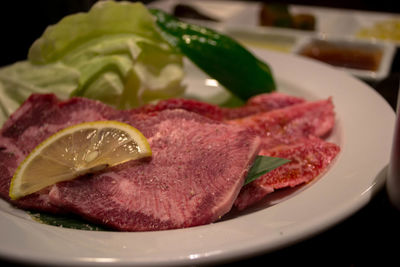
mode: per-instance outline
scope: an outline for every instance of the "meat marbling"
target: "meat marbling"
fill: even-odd
[[[110,226],[116,229],[133,231],[166,229],[186,227],[208,223],[216,220],[229,211],[234,201],[237,208],[243,209],[259,201],[267,194],[277,189],[308,182],[324,172],[340,150],[338,146],[320,139],[333,128],[335,119],[331,99],[312,102],[278,93],[255,96],[243,108],[225,109],[195,100],[173,99],[133,110],[119,111],[93,100],[76,98],[66,101],[60,101],[52,95],[32,95],[9,119],[4,125],[0,137],[0,196],[9,202],[8,190],[11,177],[19,163],[36,145],[55,132],[70,125],[85,121],[104,120],[118,120],[135,126],[148,138],[153,150],[153,158],[124,164],[95,175],[88,175],[72,181],[57,184],[12,203],[22,208],[59,213],[67,211],[76,213],[92,221]],[[255,133],[262,139],[262,149],[260,155],[276,156],[291,159],[290,163],[280,167],[244,187],[239,193],[245,174],[257,151],[259,140]]]
[[[86,121],[112,119],[129,123],[140,130],[148,139],[153,151],[152,159],[129,162],[97,174],[87,175],[74,180],[51,186],[42,191],[12,202],[23,208],[56,212],[60,210],[76,213],[92,221],[104,224],[119,230],[135,231],[156,230],[186,227],[213,222],[230,210],[242,186],[248,169],[259,150],[259,138],[253,131],[243,127],[225,124],[181,109],[142,113],[116,111],[96,101],[77,98],[62,102],[50,95],[32,95],[5,124],[2,130],[1,157],[12,163],[0,166],[8,169],[1,178],[1,196],[9,202],[8,193],[9,180],[22,158],[39,143],[55,132],[72,124]],[[46,106],[45,111],[39,102]],[[8,154],[14,149],[16,153]]]
[[[289,159],[291,161],[275,169],[243,187],[238,197],[235,202],[235,207],[241,211],[263,199],[266,195],[271,193],[278,189],[289,187],[294,187],[311,181],[325,172],[339,152],[340,148],[335,144],[328,142],[316,137],[297,139],[293,144],[287,145],[285,144],[271,148],[261,150],[260,155]]]

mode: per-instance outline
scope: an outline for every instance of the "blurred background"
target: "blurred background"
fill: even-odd
[[[0,44],[1,49],[0,66],[10,64],[16,61],[25,59],[29,48],[33,41],[37,39],[48,25],[53,24],[57,22],[66,15],[82,11],[87,11],[97,0],[39,0],[37,1],[6,1],[2,3],[2,16],[0,16],[2,40]],[[272,1],[257,1],[271,4],[291,4],[330,7],[395,13],[400,13],[400,1],[386,0],[318,0],[276,0]],[[153,2],[148,0],[141,1],[146,4]],[[255,1],[246,1],[250,3]]]

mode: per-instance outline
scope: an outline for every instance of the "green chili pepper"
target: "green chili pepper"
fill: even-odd
[[[245,48],[233,39],[208,28],[183,22],[172,16],[160,10],[154,9],[149,10],[157,18],[157,24],[164,36],[173,47],[175,47],[201,69],[211,77],[215,79],[233,94],[243,100],[246,100],[252,96],[263,93],[274,91],[276,88],[275,82],[270,68],[268,65],[257,58]]]

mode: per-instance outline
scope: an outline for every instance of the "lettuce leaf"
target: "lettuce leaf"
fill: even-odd
[[[180,96],[186,88],[181,84],[184,75],[182,55],[169,45],[159,33],[153,17],[142,3],[100,1],[94,5],[89,12],[70,15],[65,17],[56,24],[47,27],[42,36],[33,43],[29,50],[27,61],[19,62],[0,69],[0,121],[11,114],[31,93],[54,93],[61,98],[67,98],[73,96],[81,96],[100,100],[117,108],[132,108],[157,99]]]
[[[33,93],[45,93],[52,92],[56,94],[61,98],[67,98],[76,88],[79,78],[79,72],[76,70],[58,62],[51,64],[36,66],[27,61],[21,61],[0,69],[0,124],[4,122],[8,116],[18,108],[23,101]]]

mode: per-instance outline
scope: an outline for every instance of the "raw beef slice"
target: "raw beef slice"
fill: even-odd
[[[99,102],[81,98],[60,101],[53,95],[32,95],[9,119],[1,130],[0,143],[0,197],[22,208],[58,213],[68,211],[77,213],[93,221],[102,223],[120,230],[156,230],[183,227],[209,223],[218,219],[230,209],[241,188],[248,169],[259,150],[259,138],[251,131],[241,127],[227,125],[194,113],[177,109],[146,113],[137,113],[133,111],[117,111]],[[70,125],[86,121],[103,120],[112,119],[129,123],[137,128],[148,138],[153,150],[153,156],[151,160],[134,161],[114,168],[100,174],[90,175],[49,187],[16,201],[11,201],[8,196],[9,184],[14,171],[26,155],[37,145],[52,134]]]
[[[147,113],[166,110],[181,109],[196,113],[215,120],[222,121],[223,119],[223,113],[220,107],[215,105],[191,99],[175,98],[170,99],[162,100],[155,104],[147,104],[143,106],[130,111],[128,112],[143,113]]]
[[[184,110],[166,110],[156,113],[131,115],[131,124],[143,132],[148,139],[153,151],[152,160],[133,161],[110,169],[104,172],[57,184],[50,190],[50,199],[52,203],[84,217],[91,221],[103,224],[119,230],[130,231],[147,231],[189,227],[213,222],[230,210],[243,184],[246,173],[258,152],[259,138],[250,131],[244,128],[224,124]]]
[[[245,117],[259,113],[266,112],[286,107],[305,102],[305,100],[301,98],[288,95],[282,93],[274,92],[272,93],[267,93],[258,95],[251,98],[246,102],[244,106],[232,108],[222,108],[218,106],[203,102],[191,99],[182,99],[178,98],[174,99],[161,100],[156,104],[147,104],[130,112],[141,113],[147,113],[156,111],[160,111],[168,109],[182,109],[193,112],[219,121],[236,119]]]
[[[261,94],[252,97],[247,101],[245,105],[241,107],[231,108],[222,108],[223,116],[225,120],[229,120],[241,118],[260,113],[266,112],[283,108],[298,104],[305,102],[305,100],[301,98],[277,92]]]
[[[8,140],[6,138],[0,137],[0,197],[6,200],[11,202],[9,196],[9,192],[10,182],[13,175],[18,166],[22,161],[25,157],[19,149]],[[34,209],[39,211],[60,212],[58,208],[50,204],[46,190],[43,190],[35,194],[28,196],[20,201],[14,201],[13,203],[18,206],[28,209]]]
[[[324,173],[330,165],[333,160],[339,152],[340,148],[335,144],[327,142],[316,137],[312,137],[298,140],[294,144],[277,146],[273,148],[261,150],[260,155],[284,158],[291,161],[266,174],[249,184],[243,187],[238,197],[235,202],[235,205],[240,211],[256,203],[262,199],[268,194],[278,189],[288,187],[292,187],[309,182]]]
[[[275,190],[286,187],[293,187],[311,181],[326,171],[331,162],[336,156],[340,149],[336,144],[329,143],[319,138],[327,135],[333,129],[335,122],[335,117],[334,108],[331,99],[310,102],[306,102],[267,112],[261,113],[238,119],[229,121],[228,123],[245,126],[255,130],[261,138],[262,142],[262,149],[259,155],[264,155],[285,158],[292,161],[284,165],[243,187],[239,196],[234,205],[240,210],[256,203]]]
[[[49,187],[40,191],[15,201],[11,201],[9,197],[9,188],[11,179],[17,167],[23,160],[37,145],[56,132],[64,128],[74,124],[86,121],[103,120],[115,113],[115,110],[99,102],[86,99],[73,99],[63,102],[58,100],[55,96],[50,94],[44,95],[35,94],[28,98],[10,117],[4,124],[0,132],[0,197],[8,201],[21,208],[33,210],[58,213],[62,210],[50,203],[48,197]]]
[[[238,119],[226,121],[230,124],[243,126],[254,130],[262,139],[262,148],[265,149],[284,144],[290,144],[295,142],[300,138],[311,136],[315,136],[322,137],[328,134],[332,129],[335,123],[335,116],[333,103],[330,98],[329,99],[310,102],[306,102],[267,112],[264,112]]]

